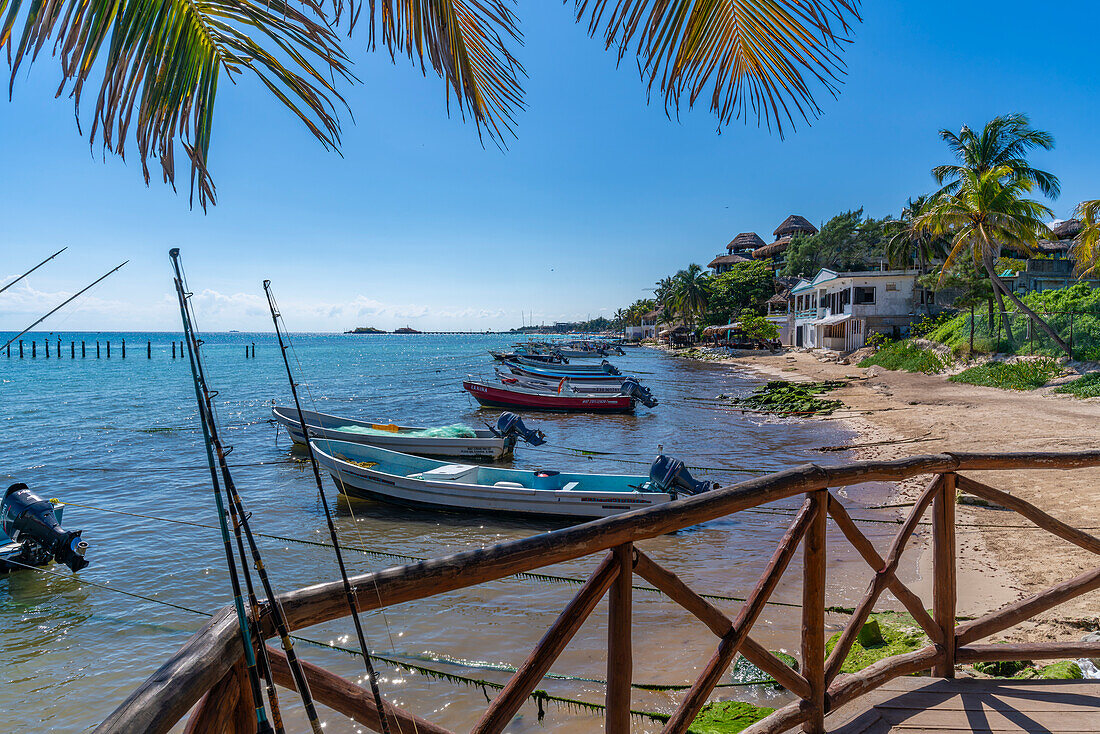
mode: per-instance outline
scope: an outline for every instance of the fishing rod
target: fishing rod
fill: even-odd
[[[189,330],[195,350],[193,365],[197,391],[201,393],[200,412],[206,424],[205,428],[209,433],[209,443],[217,457],[223,483],[233,516],[235,531],[243,530],[253,564],[268,600],[273,625],[282,645],[296,687],[302,700],[306,715],[314,734],[324,734],[303,668],[294,648],[285,615],[272,586],[249,521],[250,515],[246,512],[239,493],[236,488],[226,459],[231,449],[224,447],[219,438],[215,419],[213,399],[217,393],[208,388],[198,351],[198,342],[195,338],[190,318],[185,306],[185,329]],[[185,293],[178,248],[170,252],[177,275],[177,287],[181,293]]]
[[[219,523],[234,599],[234,605],[241,634],[257,725],[257,734],[268,734],[274,731],[267,719],[267,713],[261,692],[251,624],[245,611],[237,565],[234,557],[227,524],[227,515],[221,494],[221,489],[203,404],[203,392],[199,380],[200,371],[197,367],[198,342],[193,333],[187,307],[187,299],[190,294],[185,291],[178,262],[178,248],[173,248],[170,252],[176,274],[174,282],[181,313],[196,398],[198,405]],[[258,625],[258,615],[253,614],[256,636],[260,637]],[[282,725],[275,714],[276,724]],[[272,708],[278,708],[275,702]],[[247,577],[247,564],[245,570]]]
[[[5,291],[42,266],[66,250],[66,246],[27,271],[2,287],[0,287],[0,293]]]
[[[376,671],[373,664],[362,626],[354,591],[348,576],[331,511],[324,490],[321,475],[312,445],[309,440],[309,434],[287,353],[288,346],[284,342],[279,323],[281,315],[277,308],[269,280],[264,279],[263,286],[268,302],[295,406],[302,435],[306,438],[306,447],[321,502],[324,512],[332,545],[338,565],[346,598],[365,663],[368,678],[380,719],[382,734],[390,734],[389,725],[383,698],[380,690]]]
[[[40,318],[0,347],[0,349],[4,349],[50,316],[115,272],[123,267],[129,261],[127,260],[102,276],[72,296]]]

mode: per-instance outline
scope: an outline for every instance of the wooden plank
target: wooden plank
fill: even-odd
[[[812,493],[809,497],[812,519],[803,540],[804,560],[803,578],[801,655],[802,671],[810,685],[811,696],[807,701],[809,705],[809,716],[802,724],[802,730],[808,734],[823,734],[826,709],[826,691],[824,610],[827,560],[826,549],[827,513],[828,491],[823,490]]]
[[[930,645],[916,651],[895,656],[875,662],[857,673],[839,676],[829,689],[829,699],[833,710],[897,677],[908,675],[930,668],[940,654],[935,645]]]
[[[964,491],[1003,506],[1014,511],[1029,520],[1037,526],[1090,552],[1100,554],[1100,539],[1090,534],[1073,527],[1055,518],[1028,502],[1006,492],[994,488],[967,477],[959,476],[959,487]]]
[[[983,617],[960,625],[956,629],[956,645],[965,645],[1010,627],[1075,597],[1100,588],[1100,566],[1061,583],[1009,605]]]
[[[618,575],[619,568],[613,553],[608,553],[597,569],[589,578],[548,630],[502,691],[496,696],[485,713],[472,730],[476,734],[500,734],[508,724],[592,611]]]
[[[1053,642],[978,644],[960,646],[957,651],[957,661],[963,663],[1020,660],[1033,660],[1092,657],[1100,656],[1100,642],[1070,641],[1066,642]],[[1100,684],[1096,684],[1099,690]]]
[[[955,516],[956,474],[944,474],[940,489],[935,498],[933,509],[933,605],[935,622],[942,631],[944,640],[942,660],[937,662],[933,669],[934,677],[955,678],[955,623],[957,599]]]
[[[829,513],[848,540],[864,559],[876,572],[884,567],[885,562],[868,539],[856,525],[840,502],[830,494]],[[901,603],[934,643],[943,643],[943,632],[935,623],[924,607],[922,600],[895,576],[889,578],[887,587]]]
[[[899,529],[886,559],[878,569],[868,589],[857,605],[845,629],[825,664],[824,681],[826,685],[832,681],[840,671],[846,657],[879,597],[887,587],[891,579],[896,578],[896,571],[905,546],[915,530],[928,505],[942,492],[943,476],[937,476],[928,485],[916,501],[906,520]]]
[[[717,637],[726,637],[734,623],[707,600],[692,590],[674,574],[656,563],[641,551],[635,550],[635,572],[706,624]],[[800,674],[774,656],[764,647],[748,636],[742,642],[740,654],[774,678],[779,684],[799,697],[809,697],[809,684]]]
[[[632,544],[625,544],[614,548],[613,553],[619,570],[609,592],[607,674],[605,731],[609,734],[630,734],[630,722],[632,669],[631,613],[634,556]]]
[[[1013,705],[1004,705],[1009,714],[999,710],[996,702],[987,700],[984,707],[980,706],[963,710],[945,710],[939,709],[902,711],[895,709],[884,712],[883,716],[897,727],[908,729],[918,729],[922,728],[961,731],[988,729],[995,731],[1008,731],[1059,732],[1097,730],[1099,717],[1097,711],[1020,711]],[[1022,728],[1026,721],[1028,729]]]
[[[694,720],[733,659],[771,594],[778,583],[797,549],[800,540],[818,514],[815,509],[819,503],[808,498],[779,543],[762,575],[742,606],[729,632],[722,638],[717,650],[662,730],[663,734],[683,734]]]
[[[237,688],[239,692],[237,703],[233,710],[233,734],[253,734],[257,725],[257,718],[256,705],[245,661],[242,657],[234,666],[229,675],[235,679]]]
[[[314,700],[375,731],[381,731],[381,723],[374,697],[371,692],[317,665],[301,661],[304,673]],[[424,734],[452,734],[448,730],[384,700],[386,717],[392,732],[416,732]],[[295,683],[284,652],[267,646],[273,677],[278,685],[295,690]]]

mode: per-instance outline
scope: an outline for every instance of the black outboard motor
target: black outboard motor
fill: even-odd
[[[88,545],[81,537],[82,530],[66,531],[57,520],[52,503],[34,494],[25,484],[17,483],[8,488],[0,504],[0,528],[12,541],[23,544],[23,552],[16,558],[20,563],[37,566],[46,564],[52,558],[76,572],[89,565],[85,555]]]
[[[496,437],[506,438],[510,449],[514,446],[518,438],[533,446],[538,446],[545,443],[545,434],[540,430],[535,430],[527,428],[519,416],[511,412],[504,412],[499,416],[495,427],[485,424]]]
[[[667,457],[662,454],[658,456],[651,466],[649,474],[651,481],[662,490],[673,495],[681,494],[692,495],[698,494],[719,488],[717,483],[695,480],[691,475],[683,462],[675,458]]]
[[[649,408],[655,407],[658,403],[657,399],[653,396],[649,388],[641,385],[634,377],[624,379],[620,389],[621,394],[625,395],[629,395]]]
[[[604,372],[611,375],[620,375],[621,373],[617,368],[605,359],[601,361],[601,366]]]

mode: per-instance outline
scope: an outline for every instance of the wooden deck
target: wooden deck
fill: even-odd
[[[915,734],[922,732],[941,734],[955,731],[984,733],[1015,732],[1085,733],[1100,732],[1100,681],[1020,681],[903,677],[890,682],[828,716],[825,722],[831,734],[880,734],[888,732]]]

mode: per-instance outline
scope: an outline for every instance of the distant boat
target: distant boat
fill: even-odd
[[[422,332],[407,326],[396,329],[393,333],[396,334],[421,334]]]
[[[340,441],[314,440],[313,445],[318,461],[331,475],[338,488],[345,495],[428,509],[500,514],[596,518],[666,503],[679,497],[709,490],[713,485],[692,479],[681,462],[660,456],[648,476],[567,473],[550,470],[519,470],[439,462],[368,446]]]
[[[310,411],[302,411],[311,437],[354,442],[422,456],[456,457],[480,461],[496,461],[511,455],[519,438],[538,446],[543,437],[541,431],[528,430],[518,417],[505,413],[498,418],[497,429],[465,429],[466,436],[448,435],[448,427],[437,429],[381,424]],[[295,408],[272,407],[272,415],[275,421],[286,428],[293,441],[305,445],[305,440]]]
[[[558,412],[618,413],[633,412],[638,401],[649,407],[655,407],[658,403],[649,392],[632,379],[623,380],[620,392],[616,394],[557,392],[521,387],[517,385],[493,384],[469,380],[463,382],[463,387],[483,406]]]

